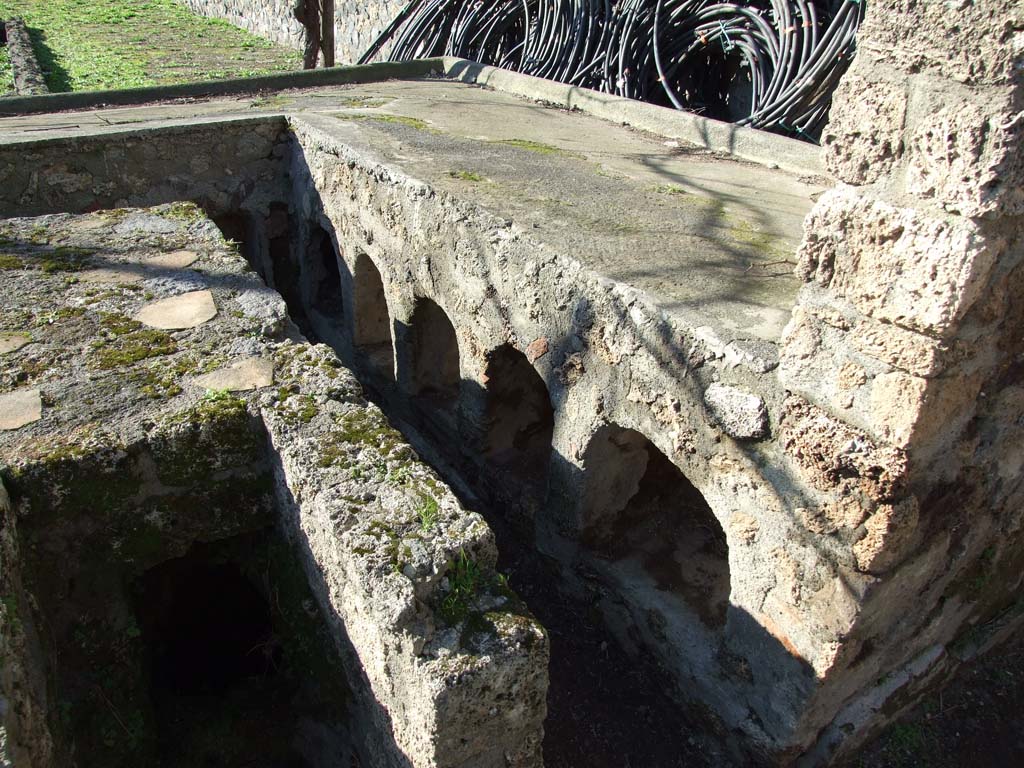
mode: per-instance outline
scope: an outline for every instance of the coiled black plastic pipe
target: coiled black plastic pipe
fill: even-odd
[[[856,33],[864,14],[863,0],[576,0],[412,0],[359,60],[363,64],[373,59],[390,42],[390,60],[450,55],[579,86],[704,114],[712,117],[817,142],[828,115],[832,94],[854,55]]]

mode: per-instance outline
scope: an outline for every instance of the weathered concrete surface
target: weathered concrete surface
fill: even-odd
[[[286,111],[294,115],[328,116],[339,123],[332,131],[415,177],[480,204],[609,278],[628,283],[650,294],[661,308],[692,326],[714,326],[723,337],[778,340],[798,285],[789,274],[797,227],[821,188],[784,172],[729,159],[625,129],[585,115],[565,113],[502,94],[451,82],[421,81],[284,93],[269,99],[235,99],[187,105],[121,109],[64,116],[12,118],[0,121],[0,129],[13,141],[76,135],[93,124],[101,135],[124,129],[117,126],[180,125],[187,120],[235,117],[239,111]],[[466,111],[465,99],[471,96],[475,107]]]
[[[491,531],[478,515],[468,512],[394,431],[329,349],[297,341],[281,298],[261,283],[196,206],[178,203],[144,211],[117,208],[98,213],[0,221],[6,251],[15,261],[5,264],[1,329],[31,329],[35,343],[5,354],[0,365],[0,398],[28,387],[47,404],[40,419],[0,436],[0,471],[13,503],[0,498],[3,614],[0,636],[7,749],[17,765],[44,765],[67,756],[71,742],[105,764],[146,764],[154,742],[145,735],[152,723],[137,633],[96,645],[80,670],[72,652],[61,653],[63,677],[35,647],[73,649],[88,617],[122,627],[129,604],[116,586],[168,559],[179,557],[196,541],[213,541],[274,522],[298,545],[320,610],[332,624],[356,698],[345,738],[363,764],[375,766],[536,766],[545,708],[547,641],[542,630],[494,572],[496,552]],[[131,320],[147,304],[206,291],[222,311],[201,324],[170,332]],[[193,377],[223,370],[256,374],[243,383],[261,387],[244,398],[188,385]],[[96,269],[134,269],[142,280],[105,286],[77,278]],[[106,699],[96,697],[98,687],[76,682],[71,669],[84,676],[116,673]],[[115,736],[117,711],[137,713],[138,738]],[[169,266],[159,257],[187,249],[199,255],[189,268]],[[106,568],[122,569],[101,584],[88,580]],[[90,598],[67,599],[77,578]],[[54,681],[65,702],[59,709],[50,696]]]

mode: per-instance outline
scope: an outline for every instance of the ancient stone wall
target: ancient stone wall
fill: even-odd
[[[816,676],[829,670],[857,608],[857,596],[844,584],[844,568],[854,561],[851,541],[824,548],[806,532],[806,510],[834,489],[807,489],[783,452],[774,427],[788,412],[771,360],[721,341],[710,328],[694,329],[670,322],[635,289],[607,281],[488,212],[380,164],[320,130],[317,116],[303,115],[291,123],[299,144],[290,173],[295,182],[290,211],[298,222],[321,222],[337,239],[341,257],[341,298],[337,312],[316,308],[321,275],[305,249],[287,269],[303,275],[293,291],[318,336],[343,351],[364,376],[375,366],[392,408],[411,419],[422,418],[472,474],[506,495],[519,488],[508,507],[541,549],[602,574],[602,585],[618,598],[601,603],[610,630],[654,653],[686,694],[776,754],[800,750],[834,714],[815,702]],[[655,589],[652,575],[618,573],[598,556],[610,528],[597,518],[622,509],[641,483],[649,459],[633,456],[641,470],[623,473],[622,450],[648,442],[686,479],[671,491],[676,502],[684,492],[709,509],[708,516],[674,530],[673,546],[653,558],[699,560],[702,576],[679,591]],[[554,411],[544,460],[537,467],[542,493],[531,497],[526,480],[506,475],[502,463],[490,461],[501,381],[516,376],[516,358],[526,378],[535,378]],[[439,311],[449,322],[457,365],[449,399],[436,389],[425,399],[417,361],[423,339],[448,334],[443,323],[429,320]],[[373,344],[367,329],[371,312],[388,330]],[[881,458],[865,445],[865,455],[852,461],[868,472]],[[592,510],[593,498],[603,498],[608,509]],[[523,409],[525,386],[512,386]],[[375,290],[366,290],[366,273],[374,275]],[[570,566],[561,573],[567,583],[576,578]],[[873,481],[886,493],[887,477]],[[707,530],[716,541],[694,538]]]
[[[291,13],[295,0],[183,0],[193,12],[201,15],[224,19],[255,34],[289,47],[302,50],[304,42],[304,30]],[[337,0],[335,10],[335,56],[338,65],[355,63],[407,3],[403,0]]]
[[[336,46],[336,59],[339,64],[354,63],[361,57],[397,15],[408,3],[404,0],[336,0],[335,30]],[[387,46],[373,59],[378,61],[386,59]]]
[[[265,38],[287,47],[303,50],[305,32],[303,27],[295,18],[292,11],[294,0],[183,0],[190,10],[199,15],[223,19],[254,34]]]
[[[780,379],[793,394],[785,422],[788,449],[812,485],[832,485],[870,443],[880,452],[874,476],[887,478],[883,494],[868,492],[864,476],[840,498],[841,508],[813,511],[814,529],[821,539],[851,539],[856,560],[846,580],[864,601],[860,616],[851,625],[820,695],[843,707],[829,734],[834,742],[853,725],[861,739],[884,701],[893,712],[922,685],[954,669],[960,661],[1009,631],[1022,608],[1015,595],[1021,580],[1021,425],[1024,418],[1020,300],[1024,283],[1024,165],[1020,139],[1024,130],[1024,10],[1014,0],[979,0],[945,4],[894,0],[873,0],[859,36],[857,58],[839,88],[824,139],[826,165],[840,184],[820,199],[806,221],[799,271],[806,283],[784,337]]]
[[[280,296],[262,283],[194,203],[177,203],[158,208],[3,220],[5,299],[0,420],[0,692],[4,706],[0,748],[19,765],[65,764],[72,753],[103,765],[153,763],[155,713],[144,663],[144,620],[128,592],[145,574],[189,553],[196,541],[210,543],[276,526],[294,551],[289,560],[305,572],[312,598],[291,604],[298,617],[321,614],[348,665],[322,674],[348,678],[352,692],[332,701],[330,723],[344,716],[349,726],[326,729],[354,746],[360,764],[383,768],[529,768],[538,765],[545,706],[548,646],[543,630],[496,572],[495,537],[480,515],[467,510],[394,430],[329,348],[299,340]],[[285,581],[261,575],[279,613],[290,606]],[[13,404],[34,398],[36,411],[19,420]],[[303,748],[331,750],[323,730]],[[329,759],[309,764],[350,764],[336,749]]]

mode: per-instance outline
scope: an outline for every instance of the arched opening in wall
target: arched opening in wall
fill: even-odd
[[[391,320],[385,295],[383,282],[379,271],[368,255],[362,253],[357,257],[353,270],[353,344],[378,371],[390,377],[394,375],[394,358]]]
[[[413,390],[416,395],[430,398],[447,404],[457,397],[460,379],[460,361],[458,344],[455,329],[444,310],[429,298],[417,298],[411,322],[412,346]]]
[[[491,465],[504,472],[510,473],[525,484],[539,489],[546,486],[554,423],[554,414],[545,382],[523,354],[510,345],[503,345],[488,354],[485,372],[486,388],[486,425],[484,456]]]
[[[338,318],[342,311],[341,280],[339,266],[339,256],[331,233],[318,225],[313,225],[311,233],[308,254],[310,269],[310,300],[313,308],[322,315],[329,318]]]
[[[223,236],[225,240],[240,244],[243,255],[248,256],[245,252],[245,245],[248,239],[248,228],[246,218],[243,213],[238,211],[224,213],[210,217]]]
[[[244,562],[249,553],[269,552],[271,544],[265,535],[252,534],[212,543],[195,543],[185,555],[160,564],[142,574],[134,584],[136,616],[145,648],[149,701],[153,704],[154,734],[161,765],[278,765],[310,768],[295,744],[298,714],[289,702],[300,684],[280,622],[257,578],[272,579],[267,562]]]
[[[585,487],[583,505],[581,538],[583,543],[603,557],[616,561],[632,558],[640,562],[659,590],[674,592],[683,598],[708,627],[718,627],[724,625],[730,589],[727,537],[704,497],[676,466],[641,432],[608,424],[597,431],[584,454]]]
[[[291,318],[306,338],[315,339],[312,327],[306,315],[301,288],[299,260],[302,254],[297,250],[293,253],[291,242],[294,228],[287,203],[274,202],[269,205],[269,212],[262,223],[266,239],[268,272],[264,276],[268,284],[280,293],[285,300]]]

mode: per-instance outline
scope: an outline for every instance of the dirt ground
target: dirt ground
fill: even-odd
[[[963,668],[957,678],[943,690],[933,693],[866,747],[859,756],[844,764],[843,768],[959,768],[966,765],[981,768],[1016,768],[1024,763],[1024,633]]]

